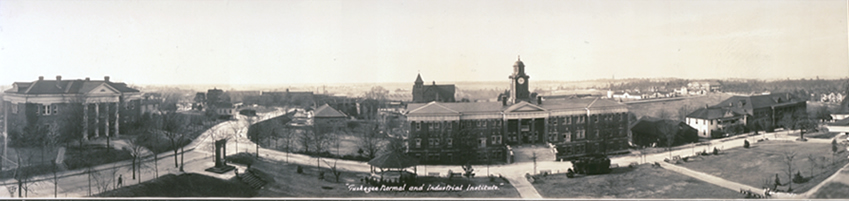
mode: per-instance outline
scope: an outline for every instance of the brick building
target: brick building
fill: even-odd
[[[529,78],[524,72],[524,65],[522,61],[517,61],[514,66],[514,73],[510,76],[511,86],[507,96],[500,102],[478,102],[474,103],[462,102],[447,103],[437,102],[408,104],[405,115],[410,129],[407,145],[409,154],[418,157],[422,163],[443,164],[454,164],[469,161],[477,163],[508,161],[509,155],[507,145],[534,144],[551,143],[557,145],[557,158],[571,158],[596,153],[610,153],[626,151],[628,143],[627,121],[627,108],[623,104],[595,97],[552,100],[535,99],[528,90]]]

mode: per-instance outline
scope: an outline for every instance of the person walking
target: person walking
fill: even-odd
[[[119,177],[117,181],[117,186],[115,187],[120,187],[122,186],[122,182],[123,178],[122,180],[122,175],[119,175]]]

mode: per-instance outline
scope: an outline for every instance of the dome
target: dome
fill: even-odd
[[[514,67],[520,66],[523,67],[524,65],[524,64],[521,60],[520,56],[518,56],[517,60],[514,64]]]

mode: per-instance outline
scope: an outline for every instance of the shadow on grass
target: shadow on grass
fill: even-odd
[[[223,180],[199,174],[190,173],[178,175],[168,174],[154,180],[105,192],[95,195],[95,197],[254,197],[258,192],[247,185],[234,179],[228,180]]]

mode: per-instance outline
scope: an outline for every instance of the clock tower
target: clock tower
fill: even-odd
[[[528,84],[529,84],[529,77],[524,70],[525,66],[519,57],[518,60],[514,63],[513,68],[513,73],[509,77],[511,82],[510,89],[510,103],[514,104],[520,101],[526,101],[530,102],[531,100]]]

